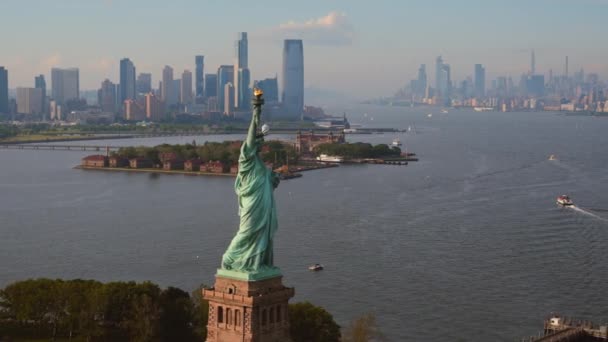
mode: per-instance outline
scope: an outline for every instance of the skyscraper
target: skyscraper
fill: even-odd
[[[444,64],[441,56],[438,56],[436,60],[436,94],[438,98],[448,101],[450,96],[450,86],[451,84],[450,67],[448,64]]]
[[[180,100],[182,104],[191,104],[192,102],[192,74],[189,70],[185,70],[182,74],[181,83],[181,88],[180,90],[181,98]]]
[[[226,115],[231,115],[234,111],[234,88],[231,82],[229,82],[225,84],[224,89],[224,98],[223,96],[224,103],[222,107],[223,109],[223,114]]]
[[[137,78],[136,86],[137,90],[137,93],[142,94],[146,94],[152,91],[152,75],[149,73],[140,73]]]
[[[282,86],[282,92],[281,96],[286,115],[290,119],[302,119],[303,115],[304,101],[304,69],[303,46],[302,40],[288,40],[284,40],[283,55]]]
[[[195,63],[196,67],[195,72],[195,82],[196,98],[200,98],[204,96],[204,80],[203,75],[204,77],[204,56],[200,55],[196,55],[198,56],[195,56]]]
[[[427,81],[426,66],[425,64],[421,64],[418,71],[418,75],[416,85],[417,85],[417,89],[415,89],[416,93],[416,95],[423,97],[424,97],[425,92],[427,87]]]
[[[535,53],[533,49],[531,52],[531,64],[530,71],[531,75],[535,75],[536,71],[535,66]]]
[[[120,61],[120,97],[121,103],[128,99],[136,99],[136,70],[134,64],[129,58],[125,58]]]
[[[206,98],[213,97],[217,96],[217,74],[205,74],[205,79],[204,96]]]
[[[42,108],[40,100],[42,96],[42,89],[38,88],[28,88],[19,87],[17,90],[17,112],[21,114],[42,114]]]
[[[64,69],[56,68],[52,68],[51,73],[51,88],[52,98],[56,101],[57,105],[64,105],[68,100],[79,99],[79,68],[73,68]]]
[[[177,104],[180,103],[181,99],[181,79],[174,79],[173,82],[173,87],[169,102],[173,104]]]
[[[233,84],[234,90],[235,107],[240,110],[244,110],[248,109],[250,100],[249,95],[249,91],[250,79],[248,67],[248,41],[246,32],[239,32],[237,40],[235,44],[235,55],[234,76],[234,80]]]
[[[251,99],[249,84],[250,86],[250,73],[248,68],[240,68],[238,71],[238,81],[239,79],[238,88],[240,88],[234,92],[236,96],[238,93],[239,98],[235,99],[235,103],[238,107],[239,111],[245,111],[250,108],[249,104]]]
[[[264,98],[267,103],[274,102],[278,102],[278,81],[276,77],[274,78],[270,78],[259,81],[256,81],[255,86],[256,87],[262,90],[264,94]]]
[[[146,118],[151,121],[160,121],[164,114],[164,103],[151,92],[145,95],[145,110]]]
[[[173,95],[172,97],[173,90],[173,69],[169,66],[165,66],[162,73],[161,99],[168,106],[175,104],[171,102]]]
[[[106,112],[110,112],[112,113],[116,112],[117,104],[117,86],[107,79],[102,82],[101,87],[98,91],[98,102],[100,107],[102,111]]]
[[[485,68],[480,64],[476,64],[475,67],[475,95],[477,98],[481,98],[485,97]]]
[[[565,58],[565,68],[564,73],[566,78],[568,78],[569,68],[569,59],[567,55]]]
[[[220,112],[224,113],[224,109],[225,101],[224,103],[225,93],[225,87],[227,83],[231,83],[234,78],[234,65],[223,65],[218,68],[217,77],[217,101],[219,108]]]
[[[8,87],[8,71],[5,67],[0,67],[0,113],[8,113],[9,111]]]
[[[41,89],[41,96],[40,100],[41,112],[42,114],[46,113],[46,82],[43,74],[35,77],[35,88]]]

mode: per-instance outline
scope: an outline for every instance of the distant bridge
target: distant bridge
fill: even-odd
[[[0,150],[4,149],[19,150],[38,150],[55,151],[53,150],[62,151],[96,151],[117,150],[126,146],[109,146],[87,145],[62,145],[40,144],[0,144]]]

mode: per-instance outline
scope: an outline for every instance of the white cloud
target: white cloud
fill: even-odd
[[[351,45],[355,37],[355,32],[346,14],[334,11],[326,15],[318,18],[308,20],[303,22],[289,21],[267,31],[261,35],[274,40],[293,39],[303,39],[306,44],[332,46],[338,46]]]
[[[62,59],[61,55],[57,52],[54,52],[54,53],[50,55],[43,58],[40,62],[40,67],[44,70],[48,70],[59,65],[60,64]]]

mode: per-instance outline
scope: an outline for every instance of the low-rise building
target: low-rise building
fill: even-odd
[[[90,155],[82,159],[82,166],[87,167],[107,167],[108,165],[108,157],[107,157],[103,155]]]
[[[121,167],[127,167],[130,165],[129,160],[128,158],[119,156],[114,156],[109,158],[109,166],[114,168]]]
[[[135,169],[148,168],[152,168],[154,163],[150,160],[146,158],[140,157],[136,157],[138,158],[133,158],[129,160],[130,167]]]
[[[199,171],[201,168],[202,161],[199,159],[189,159],[184,162],[184,170],[187,171]]]
[[[208,161],[210,162],[206,163],[206,168],[207,172],[216,173],[224,173],[225,167],[224,163],[223,163],[220,161]]]
[[[230,172],[231,174],[235,174],[235,176],[238,172],[238,164],[234,164],[230,166]]]
[[[180,159],[171,159],[163,162],[163,169],[166,170],[184,170],[184,161]]]

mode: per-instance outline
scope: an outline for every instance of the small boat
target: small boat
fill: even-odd
[[[560,195],[562,196],[558,196],[556,202],[558,205],[565,206],[572,206],[573,204],[572,200],[566,195]]]
[[[446,109],[440,111],[442,112],[440,113],[444,114],[448,114],[448,110],[444,110]]]
[[[556,156],[552,154],[551,154],[548,159],[548,160],[553,161],[557,160]]]
[[[432,113],[428,113],[430,114],[427,114],[427,117],[431,118],[433,114]]]
[[[318,263],[313,265],[312,265],[307,268],[311,271],[319,271],[324,269],[323,265]]]
[[[394,147],[398,147],[402,146],[402,144],[398,138],[396,138],[392,141],[391,146]]]
[[[325,154],[321,154],[316,158],[318,161],[325,162],[340,163],[344,161],[344,158],[339,156],[332,156]]]

